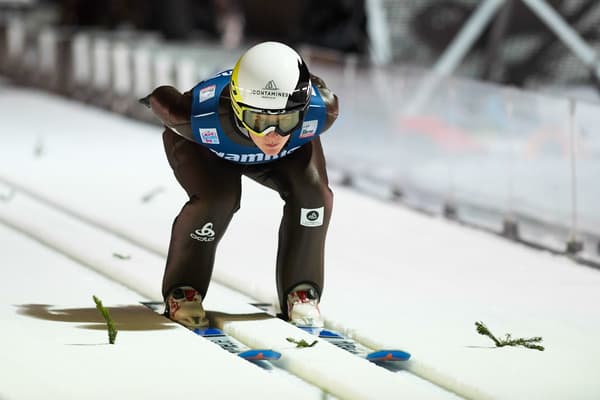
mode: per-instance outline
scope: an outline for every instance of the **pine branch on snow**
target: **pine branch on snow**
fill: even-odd
[[[109,340],[109,344],[114,344],[116,339],[117,333],[118,333],[116,329],[113,321],[108,311],[103,305],[100,299],[93,295],[93,299],[96,305],[96,307],[106,321],[107,325]]]
[[[302,339],[303,340],[299,340],[292,338],[286,338],[287,341],[292,343],[296,344],[296,347],[301,348],[309,347],[313,347],[317,342],[317,340],[316,340],[309,344],[306,340]]]
[[[542,342],[542,337],[524,338],[513,339],[511,334],[506,334],[504,339],[499,339],[495,337],[483,322],[477,321],[479,322],[475,322],[476,328],[478,333],[482,335],[487,336],[492,340],[493,340],[497,347],[512,346],[520,346],[541,351],[546,350],[543,346],[536,344]]]

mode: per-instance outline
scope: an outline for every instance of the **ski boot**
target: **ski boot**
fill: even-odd
[[[287,301],[288,307],[288,315],[290,323],[302,327],[322,328],[324,326],[324,322],[321,316],[319,308],[319,299],[317,291],[311,285],[300,285],[296,287],[289,293]]]
[[[202,305],[202,297],[198,291],[191,287],[179,287],[173,290],[166,300],[166,304],[165,315],[172,320],[185,326],[190,329],[203,328],[207,327],[209,324],[205,311]]]

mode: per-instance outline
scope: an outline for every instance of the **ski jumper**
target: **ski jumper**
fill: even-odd
[[[162,135],[168,161],[177,179],[189,197],[173,224],[163,284],[163,296],[167,296],[173,288],[192,285],[205,298],[211,278],[217,246],[234,214],[240,207],[242,174],[278,192],[284,203],[279,232],[276,272],[278,295],[282,312],[287,313],[286,299],[289,292],[298,284],[309,283],[321,295],[324,282],[324,244],[332,209],[333,195],[329,187],[324,158],[319,135],[329,127],[337,115],[337,98],[334,118],[318,87],[313,84],[313,94],[302,123],[291,135],[279,155],[268,156],[261,152],[237,125],[230,104],[229,92],[230,70],[199,83],[194,89],[165,107],[180,107],[181,99],[186,105],[184,112],[190,114],[190,124],[184,129],[166,129]]]

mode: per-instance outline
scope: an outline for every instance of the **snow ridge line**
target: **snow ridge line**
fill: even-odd
[[[70,208],[34,190],[18,184],[0,175],[0,181],[17,191],[22,193],[41,203],[73,218],[117,237],[144,250],[162,258],[166,257],[166,248],[143,238],[118,226],[93,217],[85,213]],[[495,398],[489,394],[425,363],[415,358],[413,353],[413,358],[406,363],[405,370],[437,386],[467,399],[478,400],[486,400]],[[233,290],[264,303],[278,304],[278,301],[259,288],[232,275],[215,272],[213,279],[220,284]],[[396,346],[378,342],[357,332],[324,314],[326,327],[336,330],[351,338],[369,349],[395,348]],[[153,287],[139,287],[137,282],[133,286],[126,283],[133,277],[126,276],[112,277],[126,286],[135,291],[154,301],[162,301],[162,295]],[[250,347],[270,347],[240,332],[237,328],[229,324],[223,330],[230,334]],[[0,212],[0,219],[17,230],[24,231],[21,227],[8,220]],[[56,250],[52,243],[25,230],[24,232]],[[79,262],[105,274],[107,272],[83,260],[73,257]],[[289,370],[290,365],[284,367]]]

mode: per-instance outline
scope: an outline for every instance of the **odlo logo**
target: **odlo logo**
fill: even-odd
[[[315,227],[323,225],[324,219],[324,207],[320,207],[318,208],[307,209],[305,208],[301,208],[300,217],[300,225],[308,227]]]
[[[196,240],[204,242],[210,242],[214,240],[215,233],[213,229],[213,224],[214,223],[210,222],[205,224],[202,228],[195,230],[192,234],[191,232],[190,237]]]
[[[312,222],[316,221],[319,217],[319,213],[315,211],[310,211],[306,216],[307,220]]]

